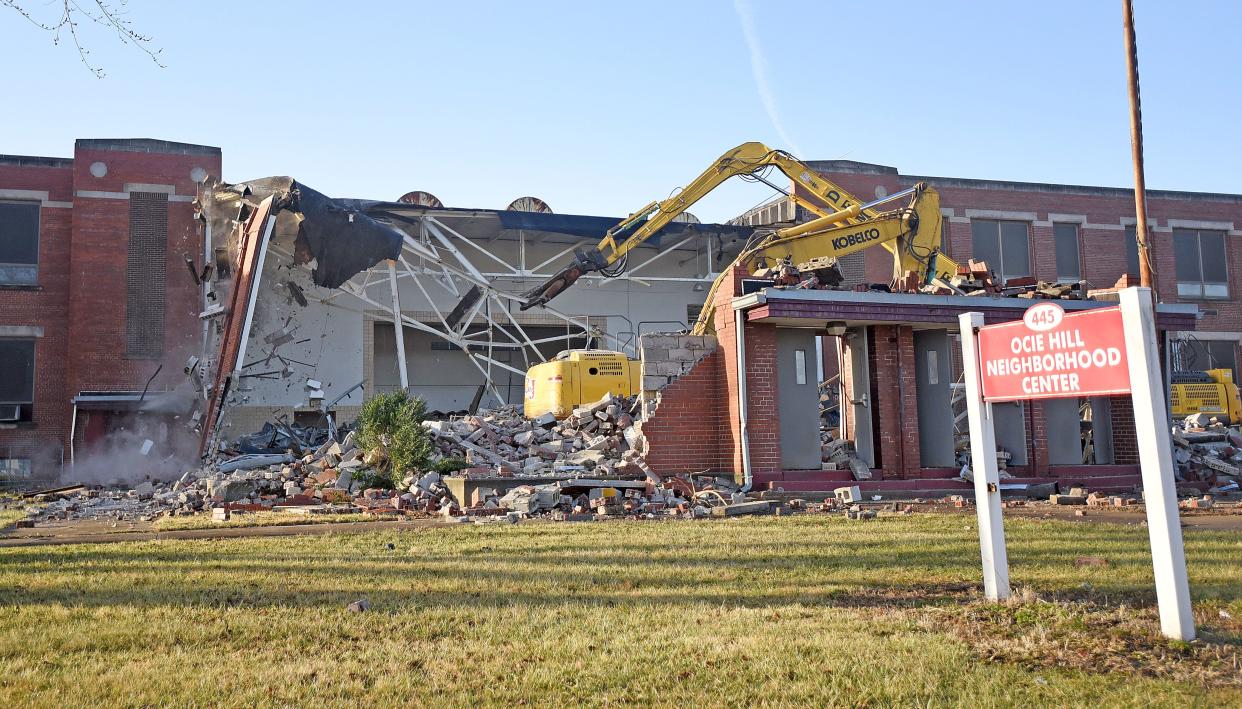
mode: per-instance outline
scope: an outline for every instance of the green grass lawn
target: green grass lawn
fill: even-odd
[[[829,515],[713,521],[454,526],[338,535],[0,549],[0,706],[128,705],[133,706],[347,706],[519,704],[808,705],[1237,705],[1242,702],[1242,534],[1188,531],[1187,550],[1201,639],[1191,644],[1160,639],[1144,528],[1029,520],[1007,520],[1011,570],[1022,600],[1002,605],[982,602],[974,517],[921,515],[856,522]],[[364,596],[372,603],[369,613],[349,614],[345,605]],[[1106,566],[1075,566],[1084,555],[1106,558]]]

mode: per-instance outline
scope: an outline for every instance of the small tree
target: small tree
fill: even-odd
[[[377,395],[364,403],[358,421],[357,438],[360,446],[368,450],[376,446],[382,446],[386,449],[389,462],[389,476],[394,482],[399,481],[400,475],[410,470],[426,468],[433,451],[433,446],[429,434],[422,424],[426,413],[425,404],[420,398],[410,396],[404,390]]]

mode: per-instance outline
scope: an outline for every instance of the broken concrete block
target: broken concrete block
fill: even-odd
[[[834,489],[834,496],[837,501],[843,504],[851,504],[863,500],[859,486],[850,486],[848,487],[842,487]]]
[[[855,457],[850,457],[848,462],[852,473],[855,480],[870,480],[873,476],[869,465],[864,461]]]
[[[1049,502],[1055,505],[1087,505],[1087,499],[1085,495],[1054,494],[1049,497]]]
[[[420,477],[417,483],[418,487],[427,492],[431,492],[433,487],[442,482],[442,474],[435,472],[428,472]]]
[[[721,517],[725,517],[756,514],[765,514],[771,511],[771,506],[770,501],[764,500],[756,501],[735,503],[711,508],[711,512],[712,516]]]
[[[540,511],[551,510],[559,504],[561,496],[559,487],[552,485],[531,486],[524,485],[513,489],[500,499],[499,504],[504,508],[520,514],[532,514]]]
[[[256,492],[256,481],[245,480],[221,479],[208,481],[207,489],[208,497],[217,498],[225,502],[232,502],[245,499]]]

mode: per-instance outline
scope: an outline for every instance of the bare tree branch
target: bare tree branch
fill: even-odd
[[[99,78],[106,76],[102,68],[92,63],[89,50],[84,46],[82,36],[83,26],[96,25],[112,32],[121,43],[135,47],[148,55],[157,66],[165,66],[160,60],[162,49],[152,47],[153,38],[138,32],[134,29],[131,21],[125,17],[127,0],[117,0],[110,2],[103,0],[60,0],[59,16],[41,19],[25,7],[30,3],[17,0],[0,0],[0,7],[7,7],[18,13],[28,22],[39,29],[50,34],[54,45],[60,45],[64,32],[68,34],[84,66]],[[57,5],[55,0],[48,5]]]

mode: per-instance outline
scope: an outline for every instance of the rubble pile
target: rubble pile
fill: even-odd
[[[677,476],[664,480],[650,473],[645,480],[603,480],[578,478],[537,485],[526,484],[511,488],[502,495],[496,489],[478,488],[464,514],[468,517],[495,517],[499,521],[513,521],[525,517],[542,517],[557,521],[581,521],[615,519],[695,518],[763,513],[771,509],[768,501],[749,501],[732,480],[721,478],[694,480],[687,476]]]
[[[1228,426],[1215,417],[1201,412],[1187,417],[1178,424],[1173,426],[1174,455],[1179,480],[1207,482],[1217,492],[1237,492],[1242,478],[1242,434],[1238,428]]]
[[[357,447],[353,431],[338,442],[328,438],[326,431],[277,423],[237,439],[232,449],[242,454],[187,472],[174,481],[147,480],[129,490],[79,487],[50,497],[37,518],[45,521],[86,519],[148,521],[166,515],[189,515],[209,510],[242,511],[284,510],[308,512],[362,511],[386,515],[421,514],[463,515],[472,501],[459,501],[454,497],[442,472],[415,470],[396,480],[386,474],[387,453],[382,446],[368,451]],[[627,513],[654,511],[686,504],[686,499],[655,490],[655,481],[641,455],[643,437],[632,416],[637,399],[607,396],[597,402],[577,408],[561,422],[549,415],[528,421],[517,407],[505,407],[476,415],[423,422],[437,446],[436,462],[466,461],[459,478],[553,478],[558,490],[554,500],[545,490],[537,511],[513,498],[504,506],[497,491],[473,501],[474,512],[495,508],[530,513],[558,508],[570,513],[583,495],[588,509],[592,495],[618,498],[617,507]],[[586,492],[613,489],[612,485],[629,485],[620,493]],[[581,493],[562,501],[560,490],[577,490]]]
[[[429,421],[424,424],[437,438],[440,455],[447,458],[462,458],[472,466],[466,472],[471,475],[523,476],[589,475],[597,477],[622,477],[643,475],[647,467],[642,457],[643,436],[635,423],[636,397],[617,397],[609,395],[594,403],[576,408],[568,417],[559,422],[551,413],[529,421],[516,406],[503,407],[487,413],[444,421]]]
[[[938,280],[926,284],[923,274],[908,270],[888,284],[860,283],[851,288],[856,291],[880,290],[888,292],[945,295],[994,296],[1039,299],[1078,300],[1093,299],[1116,300],[1116,290],[1132,285],[1124,275],[1113,288],[1084,292],[1082,282],[1057,282],[1041,281],[1033,277],[1012,278],[1002,282],[997,279],[985,261],[971,259],[964,265],[959,265],[957,273],[947,281]],[[844,280],[836,259],[821,257],[795,266],[788,257],[772,266],[759,269],[753,274],[755,279],[770,279],[776,288],[809,289],[840,289]]]
[[[352,431],[340,442],[328,441],[300,458],[289,453],[243,454],[186,472],[173,482],[147,480],[128,490],[92,489],[81,487],[47,503],[35,519],[46,520],[100,519],[104,520],[149,521],[165,515],[189,515],[217,508],[235,511],[258,511],[314,507],[319,512],[343,512],[357,509],[414,510],[433,512],[453,503],[437,472],[404,479],[400,491],[371,487],[376,467],[383,459],[381,451],[364,452],[355,445]]]

